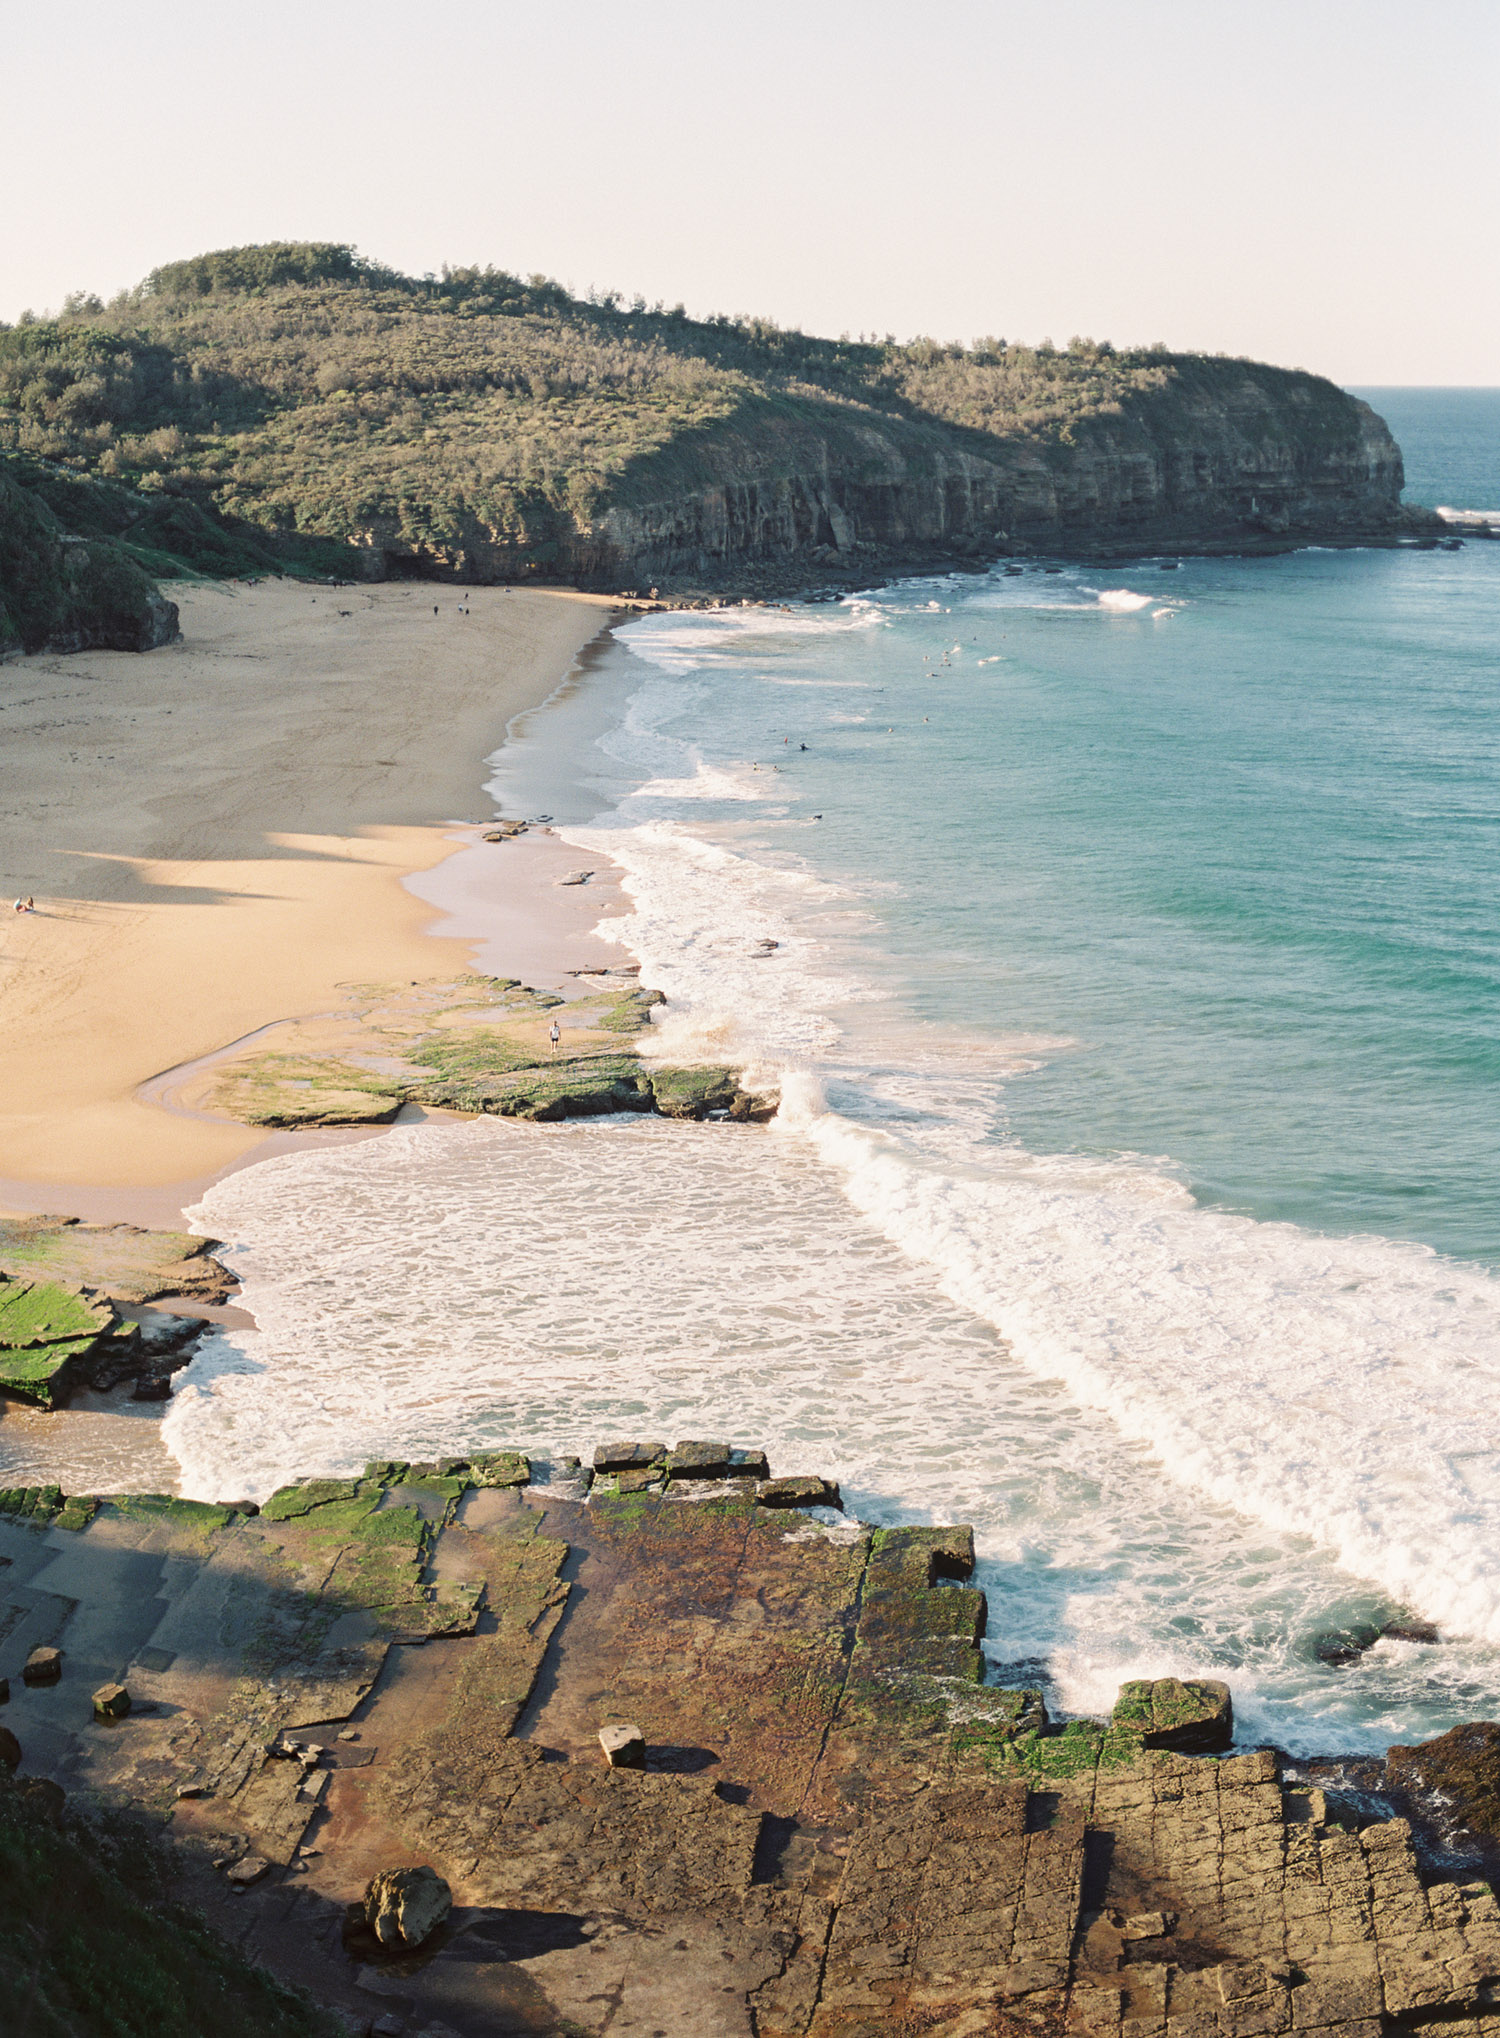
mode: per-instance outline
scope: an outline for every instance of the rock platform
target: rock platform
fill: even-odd
[[[759,1452],[696,1444],[608,1446],[609,1472],[507,1452],[300,1484],[256,1510],[136,1496],[0,1519],[0,1664],[25,1777],[52,1778],[77,1806],[149,1820],[170,1838],[181,1898],[246,1955],[362,2034],[649,2033],[678,2038],[974,2038],[991,2033],[1087,2038],[1230,2038],[1443,2031],[1500,2038],[1500,1912],[1487,1882],[1424,1874],[1404,1819],[1357,1820],[1320,1790],[1283,1782],[1274,1751],[1198,1756],[1146,1744],[1162,1734],[1225,1735],[1228,1699],[1216,1685],[1127,1686],[1111,1723],[1049,1724],[1040,1694],[982,1682],[985,1598],[969,1585],[973,1536],[964,1528],[868,1529],[830,1507],[788,1508]],[[417,1951],[383,1945],[365,1921],[364,1895],[375,1876],[428,1866],[451,1887],[453,1909]],[[609,1766],[599,1732],[629,1724],[645,1737],[645,1768]],[[33,1689],[18,1674],[33,1648],[61,1649],[60,1681]],[[131,1695],[124,1717],[96,1718],[91,1696],[109,1682]]]

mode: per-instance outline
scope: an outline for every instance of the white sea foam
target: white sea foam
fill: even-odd
[[[828,1056],[841,1039],[828,1007],[856,1002],[869,988],[835,970],[804,923],[807,907],[833,891],[804,873],[759,862],[661,824],[575,834],[625,862],[635,915],[608,924],[640,951],[670,999],[661,1052],[738,1053],[760,1073],[784,1065],[779,1137],[802,1137],[842,1172],[851,1201],[902,1251],[933,1270],[947,1296],[996,1325],[1020,1360],[1157,1452],[1172,1478],[1277,1530],[1313,1536],[1342,1565],[1451,1628],[1500,1645],[1500,1572],[1489,1555],[1500,1539],[1500,1282],[1424,1249],[1380,1240],[1338,1240],[1201,1209],[1177,1181],[1148,1165],[1036,1156],[1012,1148],[978,1147],[962,1111],[931,1112],[915,1129],[857,1123],[826,1106],[821,1078],[785,1065]],[[784,944],[774,965],[750,958],[749,941],[767,931]]]
[[[1123,613],[1137,612],[1150,607],[1155,597],[1139,594],[1127,589],[1122,588],[1102,591],[1096,595],[1100,606],[1106,609]]]
[[[1040,1210],[1011,1234],[981,1172],[917,1157],[813,1105],[810,1124],[795,1104],[779,1133],[625,1119],[533,1128],[497,1121],[401,1128],[379,1141],[280,1158],[224,1178],[195,1211],[195,1225],[225,1239],[260,1329],[215,1337],[180,1378],[165,1424],[188,1494],[262,1496],[292,1474],[355,1471],[367,1456],[422,1456],[518,1443],[539,1453],[583,1450],[620,1427],[666,1438],[708,1434],[766,1446],[778,1470],[832,1473],[859,1517],[974,1521],[991,1601],[991,1650],[1010,1675],[1043,1676],[1064,1709],[1098,1710],[1127,1674],[1229,1674],[1246,1728],[1297,1745],[1379,1745],[1418,1722],[1475,1709],[1484,1665],[1457,1644],[1414,1664],[1386,1651],[1336,1680],[1310,1659],[1309,1632],[1336,1615],[1372,1611],[1304,1532],[1275,1531],[1162,1475],[1156,1437],[1140,1440],[1017,1362],[973,1303],[946,1298],[963,1255],[986,1312],[1014,1254],[1029,1308],[1055,1324],[1117,1277],[1118,1255],[1093,1268],[1102,1233],[1063,1207],[1089,1200],[1086,1178],[1060,1187],[1035,1163]],[[1247,1386],[1198,1379],[1179,1361],[1174,1380],[1204,1424],[1221,1385],[1225,1437],[1248,1456],[1266,1441]],[[1336,1482],[1355,1416],[1338,1408],[1327,1448],[1318,1406],[1300,1429],[1308,1464]],[[1146,1183],[1154,1220],[1192,1219],[1168,1186]],[[1115,1212],[1128,1210],[1128,1171],[1098,1170]],[[1290,1446],[1270,1438],[1278,1467],[1297,1464]],[[1111,1296],[1122,1322],[1135,1305],[1128,1291]],[[881,1235],[896,1214],[902,1249]],[[1420,1479],[1399,1503],[1415,1511]],[[1152,1227],[1129,1212],[1135,1239]]]
[[[1490,1556],[1500,1538],[1500,1284],[1483,1272],[1445,1262],[1427,1249],[1379,1240],[1340,1240],[1200,1209],[1178,1184],[1149,1170],[1003,1151],[959,1175],[929,1164],[922,1153],[828,1111],[791,1082],[783,1098],[781,1136],[801,1134],[843,1171],[854,1205],[910,1256],[934,1269],[947,1296],[995,1324],[1019,1360],[1153,1450],[1175,1480],[1280,1530],[1312,1536],[1342,1564],[1454,1630],[1500,1645],[1500,1573]]]
[[[644,979],[666,991],[669,1002],[647,1045],[672,1060],[690,1054],[762,1064],[829,1050],[840,1036],[829,1010],[867,993],[857,978],[832,968],[797,915],[821,904],[848,904],[841,891],[801,870],[765,864],[689,833],[676,823],[653,821],[635,827],[599,826],[558,831],[575,846],[612,858],[621,866],[632,911],[600,923],[599,933],[640,957]]]

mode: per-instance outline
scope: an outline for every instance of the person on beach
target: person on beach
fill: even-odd
[[[554,1017],[549,1030],[552,1054],[556,1054],[560,1041],[560,1027],[558,1022]]]

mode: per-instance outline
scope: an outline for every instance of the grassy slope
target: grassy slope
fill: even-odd
[[[0,1767],[0,1998],[0,2023],[10,2038],[204,2038],[335,2038],[335,2023],[237,1955],[192,1914],[168,1901],[168,1864],[144,1831],[74,1826],[36,1790],[11,1784]]]
[[[1097,424],[1191,430],[1195,406],[1249,379],[1274,403],[1295,405],[1312,444],[1352,445],[1357,415],[1349,399],[1319,378],[1244,364],[1075,342],[1065,351],[982,342],[973,347],[821,340],[752,320],[693,322],[678,313],[578,300],[548,281],[471,269],[420,282],[363,264],[348,249],[318,245],[229,251],[170,266],[109,307],[77,299],[63,318],[0,330],[0,446],[128,484],[132,495],[173,492],[221,512],[238,529],[343,541],[376,523],[412,546],[451,547],[475,524],[544,565],[560,541],[588,528],[605,510],[712,483],[734,464],[777,473],[823,447],[856,464],[871,424],[911,445],[994,455],[1020,446],[1058,455]]]

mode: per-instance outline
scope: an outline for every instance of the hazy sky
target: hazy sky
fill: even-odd
[[[1493,145],[1500,130],[1500,0],[990,0],[891,5],[878,0],[632,0],[423,5],[341,0],[74,0],[66,9],[0,0],[6,105],[0,139],[0,318],[56,306],[75,287],[111,294],[160,262],[228,244],[283,238],[339,239],[416,274],[448,263],[485,262],[712,311],[756,311],[812,330],[1067,340],[1072,334],[1250,354],[1357,382],[1500,383],[1500,273]]]

